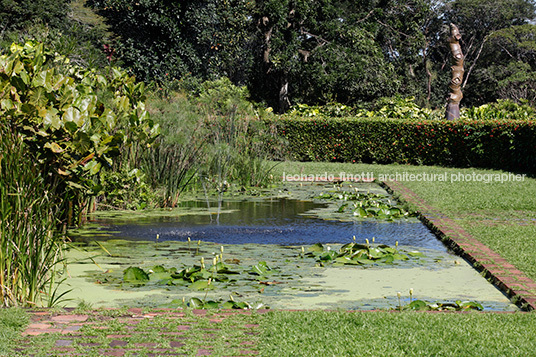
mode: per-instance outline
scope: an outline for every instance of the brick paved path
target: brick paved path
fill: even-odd
[[[446,245],[470,262],[479,271],[484,272],[485,277],[490,279],[495,285],[525,309],[532,310],[536,309],[536,283],[494,251],[473,237],[453,220],[445,216],[437,209],[427,204],[412,191],[397,181],[383,183],[386,189],[399,195],[401,199],[416,206],[421,220],[444,241]]]
[[[205,310],[194,310],[186,311],[167,309],[156,309],[143,313],[141,309],[132,308],[128,310],[99,310],[80,314],[68,309],[58,313],[53,310],[31,311],[31,322],[23,334],[17,352],[24,356],[37,356],[41,355],[54,356],[202,356],[206,355],[229,356],[258,356],[257,340],[260,315],[267,310],[258,311],[224,310],[213,312]]]

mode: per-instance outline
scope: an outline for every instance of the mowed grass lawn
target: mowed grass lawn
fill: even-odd
[[[308,311],[292,312],[278,311],[262,317],[263,332],[260,339],[260,350],[262,356],[464,356],[534,356],[536,352],[536,313],[530,313],[435,313],[413,312],[342,312]]]

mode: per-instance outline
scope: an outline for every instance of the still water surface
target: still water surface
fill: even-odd
[[[444,245],[419,221],[413,218],[389,222],[370,220],[359,220],[337,215],[336,210],[324,203],[286,198],[222,202],[220,207],[212,201],[208,210],[206,201],[190,201],[171,211],[145,211],[138,213],[111,212],[97,215],[92,228],[73,235],[75,240],[88,242],[88,253],[76,250],[69,252],[70,277],[60,289],[71,289],[70,296],[75,307],[77,301],[84,300],[98,306],[175,306],[172,302],[195,297],[225,301],[231,293],[244,302],[260,302],[273,308],[320,309],[364,309],[391,308],[399,303],[396,291],[402,291],[406,301],[409,288],[414,289],[417,298],[432,302],[464,300],[480,302],[486,310],[516,310],[515,306],[499,291],[485,280],[464,260],[448,252]],[[209,261],[224,246],[225,256],[237,261],[232,267],[248,277],[247,269],[262,260],[278,272],[267,279],[279,282],[274,285],[262,285],[252,277],[244,283],[223,284],[214,282],[216,289],[209,292],[197,292],[185,286],[163,285],[153,282],[141,287],[129,287],[122,284],[122,273],[129,265],[149,270],[156,265],[183,269],[199,263],[201,256]],[[313,259],[299,259],[300,245],[305,248],[316,243],[331,243],[335,249],[351,241],[354,235],[359,243],[375,237],[376,242],[393,246],[397,241],[401,250],[420,250],[425,257],[383,266],[370,266],[318,267]],[[106,254],[95,244],[94,240],[101,240],[106,249]],[[188,237],[194,242],[200,240],[200,244],[188,244]]]
[[[211,214],[207,214],[207,202],[193,201],[183,203],[181,207],[190,210],[188,215],[165,215],[146,217],[100,219],[102,232],[109,232],[115,238],[150,241],[158,234],[161,241],[171,240],[176,241],[199,240],[223,244],[243,244],[247,243],[291,245],[303,245],[319,243],[348,243],[354,235],[357,241],[362,242],[373,237],[385,244],[394,245],[397,240],[400,245],[414,246],[431,249],[445,250],[444,246],[427,227],[415,219],[390,222],[355,220],[350,221],[328,220],[315,217],[310,211],[327,206],[325,204],[292,199],[273,199],[260,201],[240,201],[222,202],[218,215],[217,203],[212,203]]]

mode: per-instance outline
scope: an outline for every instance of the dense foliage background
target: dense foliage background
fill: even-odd
[[[192,87],[199,82],[227,77],[236,85],[246,85],[253,99],[283,113],[296,104],[315,105],[336,102],[349,105],[366,105],[378,99],[396,94],[415,97],[417,104],[432,108],[442,107],[445,101],[450,68],[448,49],[445,45],[446,27],[450,21],[456,23],[462,31],[466,70],[463,88],[465,96],[462,105],[469,106],[480,105],[500,99],[527,99],[533,106],[536,102],[536,46],[535,3],[530,0],[409,0],[328,0],[316,1],[294,0],[183,0],[46,0],[24,1],[0,0],[1,42],[5,44],[15,39],[35,38],[47,41],[55,49],[79,63],[103,66],[109,61],[125,66],[141,80]]]

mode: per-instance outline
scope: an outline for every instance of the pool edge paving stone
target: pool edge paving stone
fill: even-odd
[[[413,204],[418,212],[419,217],[446,245],[472,264],[475,269],[480,272],[496,286],[513,300],[517,299],[516,303],[528,310],[536,310],[536,283],[504,258],[472,236],[453,220],[425,202],[418,195],[398,181],[387,181],[380,184],[391,193],[398,194],[401,200]]]

